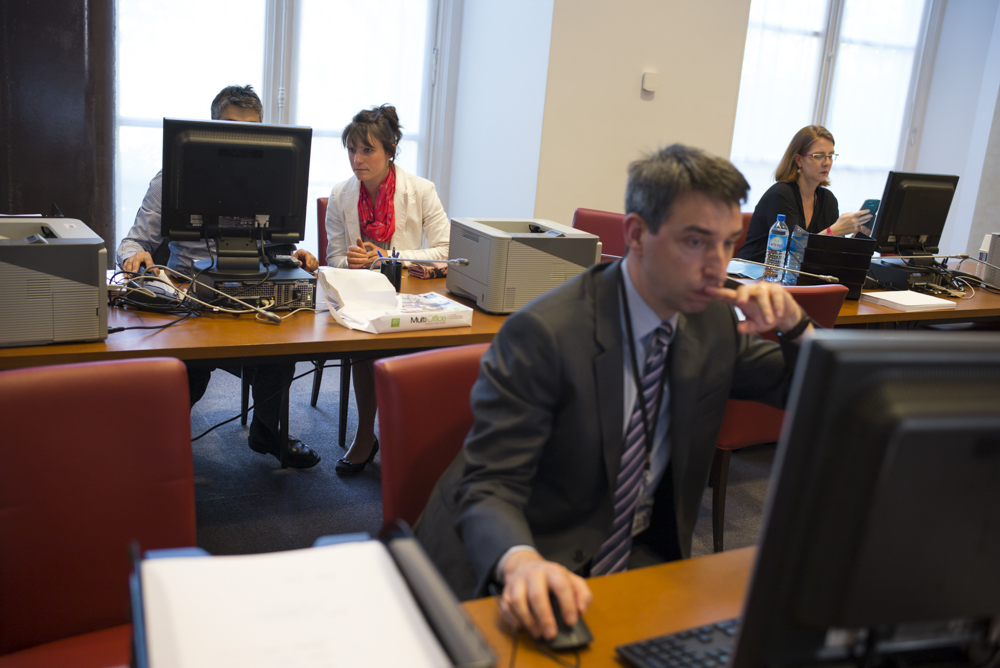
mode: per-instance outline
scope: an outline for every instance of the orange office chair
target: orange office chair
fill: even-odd
[[[734,245],[734,254],[739,251],[745,242],[752,216],[752,213],[742,213],[742,228],[743,226],[742,234],[736,241]]]
[[[575,211],[572,223],[572,227],[598,236],[602,244],[602,259],[616,259],[608,256],[624,257],[625,249],[622,227],[623,214],[583,208],[579,208]],[[739,250],[744,244],[752,215],[752,213],[742,213],[743,232],[734,245],[734,252]]]
[[[317,198],[317,220],[318,258],[320,267],[327,266],[327,260],[328,241],[325,224],[328,202],[328,197]]]
[[[104,666],[129,664],[131,643],[129,582],[129,543],[136,540],[143,550],[196,545],[196,530],[188,387],[185,366],[177,359],[157,358],[42,367],[0,372],[0,424],[3,430],[4,462],[0,472],[0,666]],[[142,405],[138,388],[156,388]]]
[[[350,360],[340,360],[339,364],[341,373],[340,384],[339,429],[339,441],[341,448],[345,447],[346,439],[346,431],[349,408],[350,386]],[[328,241],[325,224],[328,202],[329,197],[322,197],[316,199],[317,225],[318,259],[320,267],[327,266],[327,253]],[[322,381],[323,371],[327,358],[317,360],[313,360],[314,368],[310,405],[316,408]],[[242,387],[241,424],[246,426],[247,422],[250,387],[249,383],[245,378]]]
[[[480,359],[489,343],[432,350],[378,360],[374,367],[380,438],[383,517],[386,522],[400,517],[412,526],[423,509],[436,482],[461,449],[473,422],[470,405],[470,393],[479,371]]]
[[[583,208],[579,208],[575,211],[572,223],[572,227],[598,236],[602,245],[602,260],[609,260],[624,256],[625,248],[622,224],[624,214],[603,211]]]
[[[327,253],[328,241],[325,227],[325,223],[328,201],[329,197],[321,197],[316,199],[317,209],[317,245],[319,267],[327,266]],[[349,403],[350,373],[350,363],[341,362],[340,439],[340,445],[344,448],[346,437],[346,427]],[[310,404],[314,408],[317,403],[322,380],[323,370],[326,359],[312,361],[315,367]],[[248,418],[250,388],[249,375],[241,374],[242,379],[241,396],[241,424],[246,427]]]
[[[731,451],[753,445],[776,442],[779,438],[784,415],[784,411],[753,401],[729,400],[719,434],[711,475],[713,490],[713,534],[714,552],[723,551],[724,513]],[[816,286],[796,286],[786,288],[811,318],[824,328],[832,328],[848,291],[846,286],[837,284]],[[772,331],[763,335],[772,340],[777,340]]]

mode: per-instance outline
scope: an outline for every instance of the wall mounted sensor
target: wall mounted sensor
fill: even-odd
[[[642,90],[651,93],[657,90],[659,82],[659,73],[652,71],[644,71],[642,77]]]

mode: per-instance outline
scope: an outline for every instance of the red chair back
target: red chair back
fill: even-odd
[[[625,252],[624,236],[622,226],[624,214],[603,211],[583,208],[578,208],[574,214],[572,227],[598,236],[602,244],[602,251],[603,255],[624,256]],[[752,213],[742,213],[742,233],[734,245],[734,252],[738,251],[744,244],[749,227]]]
[[[583,208],[579,208],[575,211],[572,223],[572,227],[598,236],[602,245],[602,255],[609,256],[623,257],[625,253],[625,247],[622,223],[625,214]],[[606,256],[601,259],[614,259]]]
[[[720,449],[736,449],[758,444],[776,442],[779,437],[784,415],[784,411],[756,402],[731,399],[727,402],[727,406],[717,443]],[[825,328],[832,328],[848,291],[846,286],[838,284],[813,286],[794,286],[785,288],[813,320]],[[777,340],[773,332],[769,332],[763,335],[772,340]]]
[[[752,216],[752,213],[742,213],[742,234],[736,241],[734,248],[734,253],[739,251],[745,242]]]
[[[374,366],[379,422],[383,505],[383,518],[387,522],[400,517],[412,525],[420,515],[437,480],[459,452],[472,425],[470,393],[479,371],[480,359],[489,343],[440,349],[381,359]]]
[[[0,372],[0,422],[3,426],[4,462],[0,469],[0,622],[0,655],[130,622],[129,576],[129,544],[135,539],[144,550],[196,545],[196,533],[188,387],[185,366],[177,359],[162,358],[87,363]]]
[[[327,266],[328,239],[325,224],[328,202],[328,197],[317,198],[317,227],[318,249],[318,258],[320,266]]]

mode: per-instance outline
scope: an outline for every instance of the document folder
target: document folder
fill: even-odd
[[[242,616],[280,620],[281,615],[315,616],[314,622],[325,624],[329,617],[347,620],[346,626],[371,617],[374,609],[379,623],[366,628],[381,635],[380,642],[365,645],[363,638],[355,634],[337,646],[334,654],[330,654],[331,638],[316,636],[336,635],[337,627],[323,625],[321,632],[281,638],[262,652],[259,646],[245,649],[254,653],[254,665],[268,665],[261,657],[275,649],[273,665],[325,665],[326,659],[364,666],[368,651],[372,660],[390,644],[413,642],[417,650],[426,649],[427,664],[466,668],[487,668],[495,665],[494,654],[415,539],[404,525],[385,529],[379,541],[369,540],[367,534],[320,537],[309,550],[235,557],[211,557],[200,548],[149,551],[142,560],[136,547],[133,552],[134,569],[130,579],[133,614],[133,667],[158,668],[156,656],[163,663],[164,646],[150,648],[150,642],[177,636],[189,618],[166,619],[163,584],[175,584],[175,590],[198,591],[199,583],[165,579],[173,573],[223,572],[244,567],[305,558],[315,562],[364,554],[378,561],[384,553],[391,562],[383,582],[358,582],[352,577],[343,578],[354,586],[354,594],[325,598],[321,572],[314,587],[308,580],[280,586],[289,590],[288,601],[275,601],[265,593],[260,599],[261,609],[248,609],[246,601],[257,604],[255,584],[269,578],[272,591],[281,574],[271,570],[256,570],[243,586],[229,589],[233,600],[221,601],[207,593],[204,601],[197,601],[197,612],[218,621],[218,641],[201,626],[197,629],[212,640],[198,659],[208,665],[240,664],[241,658],[230,655],[225,635]],[[170,664],[201,650],[197,639],[171,654]],[[416,607],[411,624],[400,626],[397,603],[404,609]],[[389,601],[384,592],[404,590],[404,601]],[[266,627],[271,635],[279,633],[279,626],[268,621]],[[407,665],[416,665],[419,652],[407,656]],[[209,557],[205,559],[179,560],[175,557]],[[227,608],[237,612],[232,617],[224,612]],[[354,605],[366,609],[356,615]],[[303,599],[317,608],[302,606]]]

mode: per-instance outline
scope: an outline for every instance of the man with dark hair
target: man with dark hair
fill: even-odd
[[[251,110],[256,113],[258,119],[263,119],[263,110],[262,103],[251,85],[239,86],[234,85],[222,89],[212,102],[211,109],[211,119],[216,120],[223,120],[223,115],[229,107]]]
[[[253,419],[250,429],[249,447],[258,453],[279,456],[278,427],[283,387],[289,386],[295,373],[293,362],[244,367],[251,375],[254,404]],[[132,228],[117,248],[117,260],[123,271],[136,273],[155,264],[152,255],[163,241],[161,212],[162,202],[162,169],[151,181]],[[227,86],[215,98],[211,107],[212,120],[262,123],[262,105],[252,86]],[[168,267],[192,276],[194,261],[213,257],[208,241],[170,241]],[[319,455],[296,438],[289,436],[287,464],[294,468],[310,468],[320,461]],[[190,400],[192,406],[205,394],[213,368],[193,367],[188,364]],[[275,246],[274,254],[294,254],[304,269],[312,272],[318,268],[318,260],[308,251],[288,246]]]
[[[117,249],[117,261],[124,271],[137,272],[154,264],[152,254],[163,241],[161,226],[162,186],[162,171],[156,174],[150,184],[132,227]],[[225,87],[214,99],[211,106],[211,120],[250,122],[260,123],[263,119],[262,103],[251,85]],[[192,275],[194,261],[212,258],[211,247],[202,241],[171,241],[169,245],[170,252],[169,267]],[[313,271],[318,267],[318,261],[305,250],[294,252],[306,270]],[[313,258],[314,266],[310,265],[308,258]]]
[[[724,288],[726,266],[742,228],[739,202],[745,200],[749,184],[728,161],[685,146],[674,145],[630,165],[623,228],[628,257],[591,268],[511,315],[486,353],[472,394],[473,424],[462,451],[438,483],[415,529],[419,539],[460,598],[485,595],[492,583],[503,587],[501,611],[535,636],[554,637],[556,630],[548,593],[556,595],[566,622],[572,625],[592,600],[584,578],[690,556],[692,537],[727,400],[734,397],[784,405],[797,346],[789,342],[809,333],[812,325],[787,292],[771,282]],[[755,333],[776,329],[782,344],[768,342]],[[746,315],[740,322],[732,306]]]

